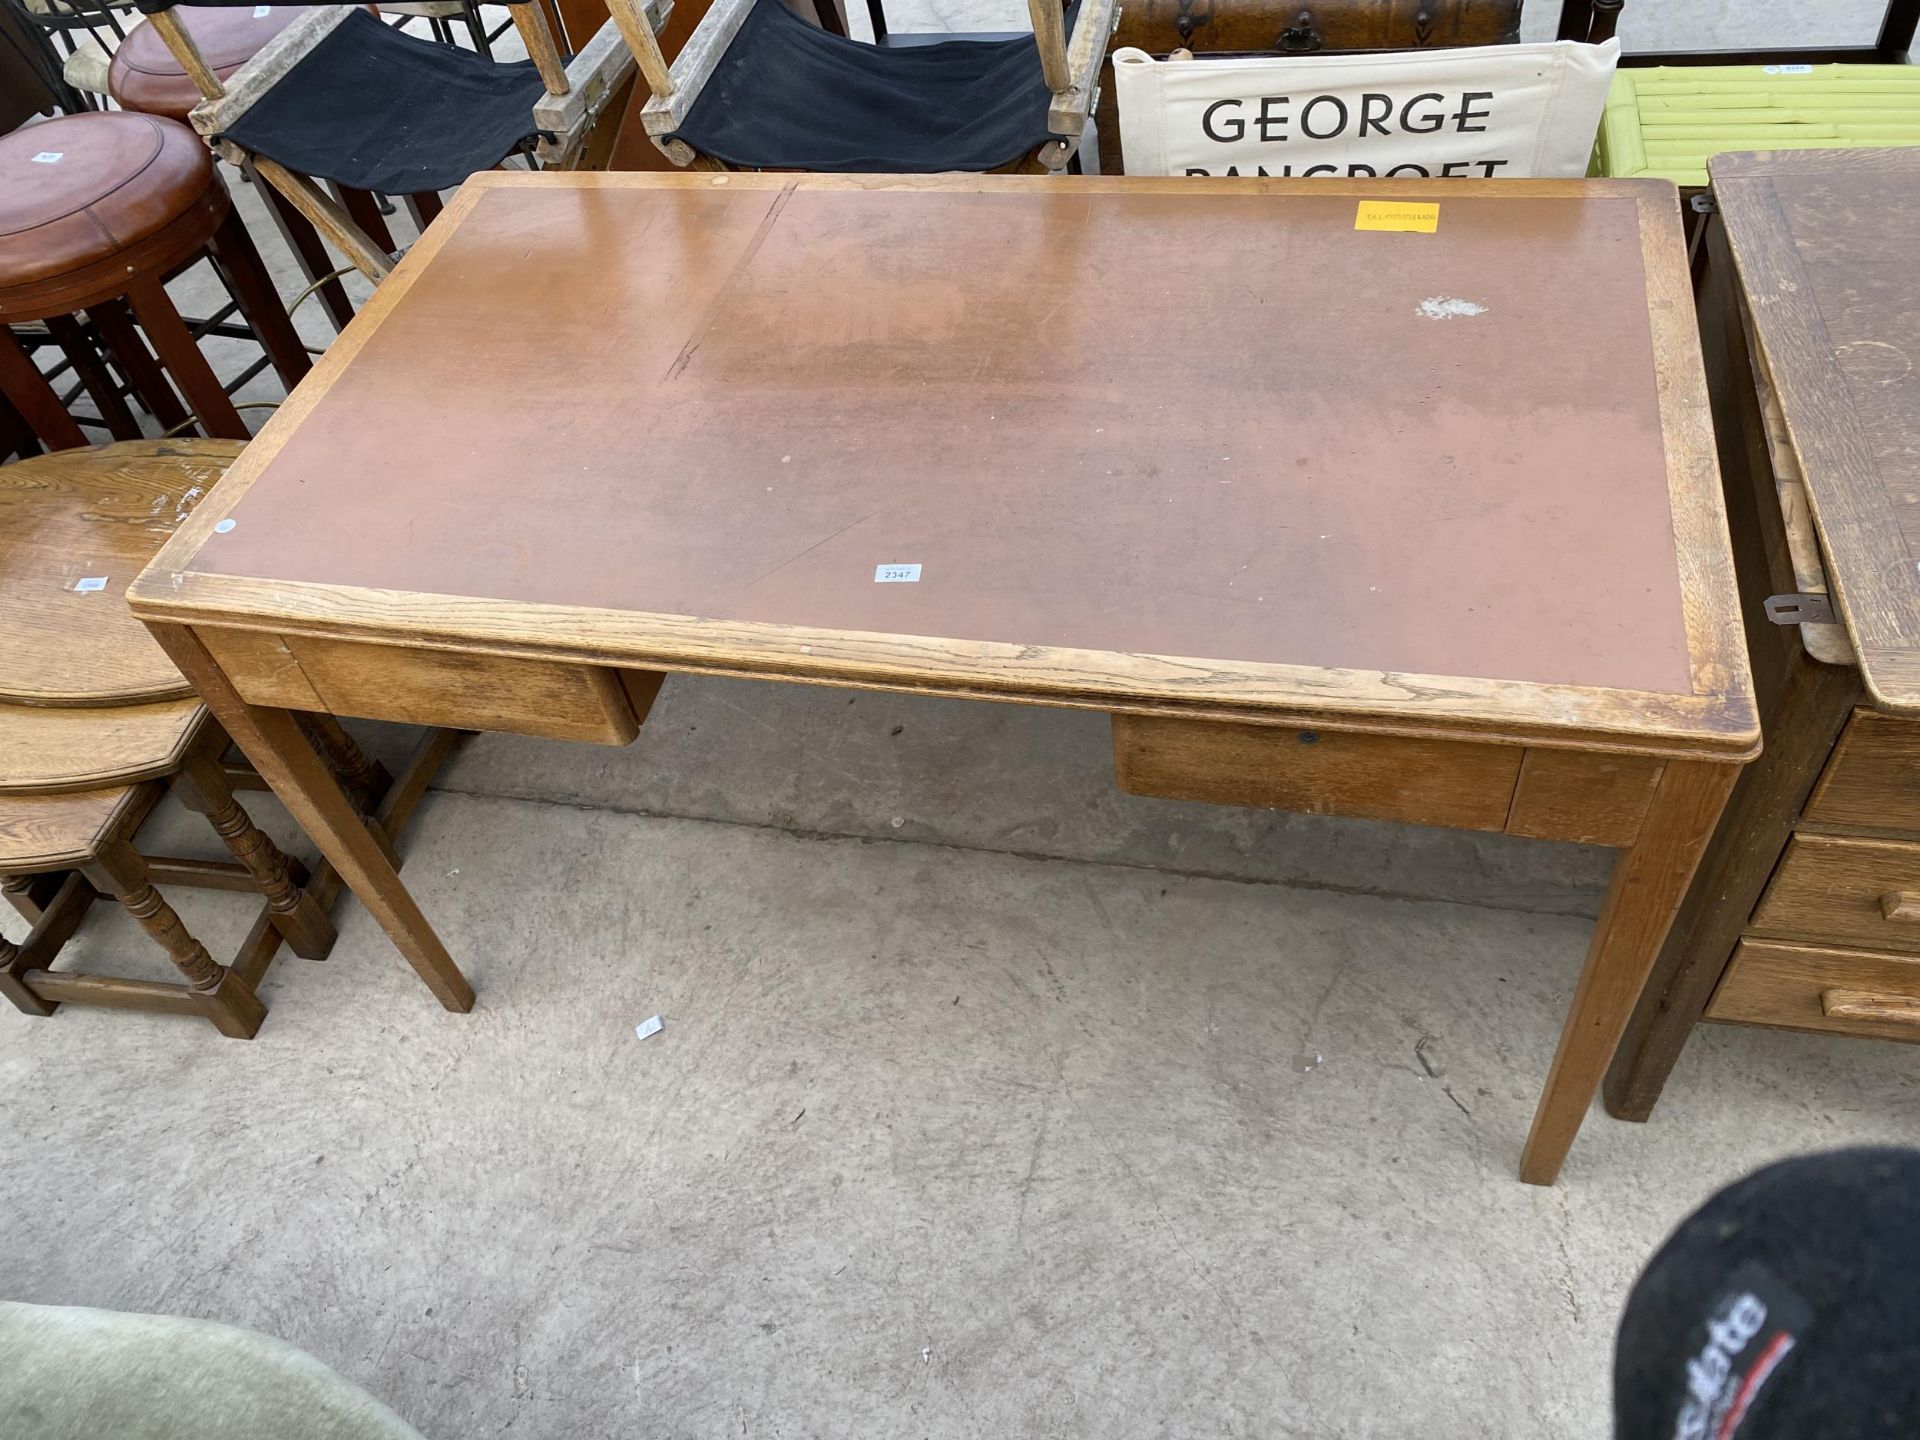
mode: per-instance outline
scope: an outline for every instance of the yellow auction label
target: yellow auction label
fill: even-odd
[[[1358,203],[1355,230],[1436,233],[1440,208],[1437,202],[1428,203],[1363,200]]]

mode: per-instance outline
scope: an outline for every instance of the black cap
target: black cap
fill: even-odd
[[[1614,1384],[1616,1440],[1877,1440],[1920,1435],[1920,1149],[1860,1148],[1794,1158],[1766,1168],[1720,1192],[1682,1224],[1644,1270],[1629,1297],[1617,1337]]]

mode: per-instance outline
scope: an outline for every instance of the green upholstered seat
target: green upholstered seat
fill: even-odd
[[[193,1319],[0,1302],[0,1436],[50,1440],[380,1440],[422,1440],[418,1433],[379,1401],[290,1344],[238,1327]]]
[[[1614,80],[1599,135],[1594,173],[1618,178],[1651,177],[1667,179],[1687,188],[1707,185],[1707,159],[1720,152],[1920,145],[1920,66],[1831,64],[1825,65],[1703,66],[1620,69]]]

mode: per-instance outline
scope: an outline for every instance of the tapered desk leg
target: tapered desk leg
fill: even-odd
[[[1669,761],[1635,843],[1619,857],[1570,1006],[1559,1043],[1522,1156],[1519,1178],[1532,1184],[1553,1184],[1622,1036],[1739,772],[1739,766],[1695,761]]]
[[[246,703],[189,627],[150,622],[149,629],[243,753],[382,927],[430,990],[447,1009],[462,1012],[472,1009],[474,992],[411,897],[386,853],[374,838],[328,768],[308,742],[290,711]]]

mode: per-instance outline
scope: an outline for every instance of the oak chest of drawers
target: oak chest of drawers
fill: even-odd
[[[1920,1042],[1920,511],[1920,374],[1920,298],[1910,281],[1910,249],[1897,219],[1920,201],[1920,150],[1730,154],[1711,162],[1717,211],[1705,231],[1699,312],[1765,749],[1737,785],[1606,1082],[1607,1106],[1618,1117],[1645,1120],[1695,1022],[1732,1023]]]

